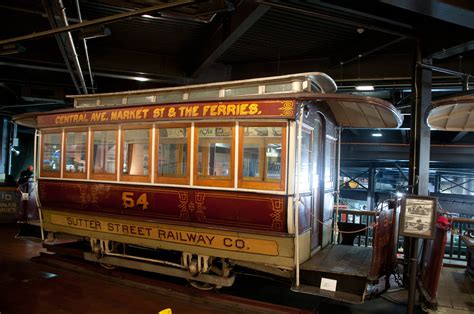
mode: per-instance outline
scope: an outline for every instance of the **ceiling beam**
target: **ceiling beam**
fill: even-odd
[[[413,38],[412,32],[405,29],[401,30],[401,31],[386,27],[382,26],[374,25],[374,23],[367,23],[349,19],[350,18],[341,17],[331,13],[323,13],[308,9],[296,7],[288,5],[263,0],[261,3],[269,5],[276,8],[293,12],[305,15],[314,17],[319,19],[328,20],[335,23],[339,23],[343,25],[347,25],[352,26],[359,28],[363,28],[367,30],[371,30],[394,35],[401,37],[406,37]]]
[[[448,1],[432,0],[419,1],[405,0],[381,0],[381,2],[397,7],[435,18],[441,20],[473,29],[474,27],[474,5],[472,1],[462,0],[452,0]]]
[[[202,49],[197,55],[198,56],[194,64],[195,68],[191,76],[195,78],[214,62],[223,54],[249,29],[271,8],[267,5],[259,4],[253,1],[243,1],[242,5],[236,8],[235,13],[229,17],[229,19],[220,24],[213,32],[209,39],[201,45]]]
[[[429,58],[437,59],[439,60],[447,58],[469,52],[473,50],[474,50],[474,40],[467,42],[456,46],[445,49],[442,50],[432,54]]]
[[[468,132],[464,131],[457,133],[456,136],[450,141],[453,143],[454,143],[458,142],[468,134]]]
[[[0,40],[0,46],[36,39],[52,36],[58,34],[74,31],[87,27],[97,25],[109,24],[128,18],[158,11],[173,8],[187,4],[195,2],[194,0],[177,0],[170,3],[162,4],[128,12],[118,14],[84,22],[71,25],[50,30],[43,31],[4,40]]]

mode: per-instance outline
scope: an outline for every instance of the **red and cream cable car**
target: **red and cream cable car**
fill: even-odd
[[[234,280],[232,265],[239,265],[292,279],[296,290],[300,290],[300,267],[331,246],[333,218],[333,203],[337,177],[337,151],[338,127],[375,128],[396,128],[402,124],[401,115],[392,105],[379,99],[334,93],[337,86],[329,76],[315,72],[237,81],[113,93],[73,96],[75,108],[48,113],[26,114],[15,117],[15,122],[37,129],[36,180],[43,228],[50,238],[66,236],[88,241],[91,249],[83,254],[86,259],[107,264],[143,269],[188,279],[210,286],[231,286]],[[343,298],[353,292],[345,291],[344,284],[337,284],[333,291],[337,298],[360,303],[364,298]],[[303,284],[316,287],[310,293],[321,293],[321,281],[331,275],[325,275]],[[173,252],[169,258],[163,258],[162,252]],[[148,254],[139,254],[146,249]]]

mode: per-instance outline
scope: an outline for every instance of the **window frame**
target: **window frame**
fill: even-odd
[[[89,139],[89,129],[88,127],[85,127],[81,128],[65,128],[64,131],[64,156],[63,161],[64,159],[63,172],[63,178],[83,179],[87,179],[87,172],[89,160],[89,149],[90,149],[88,141]],[[66,171],[66,162],[67,154],[66,150],[67,146],[67,134],[71,132],[85,132],[86,134],[86,140],[85,147],[86,151],[85,164],[85,169],[84,173],[75,173]]]
[[[226,187],[234,187],[234,181],[235,175],[234,171],[235,165],[235,122],[212,122],[210,123],[204,122],[200,123],[195,123],[194,128],[194,155],[193,166],[194,171],[193,175],[194,185],[201,186]],[[199,128],[212,128],[214,127],[230,127],[232,131],[231,132],[232,134],[230,138],[231,149],[230,152],[230,163],[229,161],[230,173],[229,178],[218,177],[212,178],[200,178],[198,175],[198,167],[199,135]]]
[[[119,146],[120,148],[120,159],[118,167],[119,175],[119,181],[132,182],[142,182],[147,183],[151,182],[152,173],[152,164],[154,161],[152,160],[153,140],[152,141],[153,133],[153,125],[151,124],[138,125],[129,125],[123,126],[122,124],[121,130],[121,134]],[[148,175],[135,175],[125,174],[122,172],[123,168],[123,163],[125,158],[124,153],[124,144],[125,139],[124,132],[128,130],[149,130],[149,138],[148,142],[149,148],[149,168]]]
[[[60,178],[62,169],[61,169],[63,161],[63,142],[63,130],[61,129],[50,129],[46,130],[42,130],[41,133],[41,154],[40,167],[39,171],[40,177]],[[45,135],[47,134],[59,134],[60,138],[60,144],[59,142],[60,152],[60,164],[59,171],[57,172],[47,171],[43,170],[44,151],[44,143]]]
[[[191,123],[164,123],[162,124],[155,124],[155,156],[153,161],[154,163],[154,177],[155,183],[175,184],[190,185],[191,151]],[[160,129],[168,129],[170,128],[185,128],[187,133],[186,141],[187,149],[186,168],[186,172],[183,177],[160,176],[158,175],[159,157],[159,152],[160,138],[159,133]]]
[[[118,142],[118,135],[119,131],[118,126],[112,126],[109,125],[105,126],[97,126],[91,127],[90,132],[91,132],[90,137],[90,143],[91,159],[89,167],[89,176],[90,180],[117,181],[118,157],[119,148],[120,144]],[[94,153],[93,149],[95,132],[97,131],[115,131],[116,146],[115,159],[115,170],[113,174],[105,173],[93,173],[94,163]]]
[[[239,154],[238,177],[238,188],[242,188],[264,190],[276,190],[281,191],[285,190],[286,178],[286,172],[287,166],[286,162],[287,158],[287,134],[288,122],[239,122]],[[280,176],[280,180],[263,181],[264,177],[265,169],[267,166],[264,153],[259,158],[261,165],[259,172],[260,180],[245,180],[243,176],[244,148],[244,127],[282,127],[282,133],[281,140],[282,148],[281,159]],[[266,150],[266,145],[260,147]]]

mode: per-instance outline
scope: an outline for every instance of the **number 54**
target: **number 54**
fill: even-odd
[[[122,199],[123,203],[122,204],[124,208],[132,208],[136,206],[142,206],[143,209],[147,209],[149,204],[147,200],[147,193],[142,193],[135,201],[134,196],[135,196],[133,192],[123,192],[122,195]]]

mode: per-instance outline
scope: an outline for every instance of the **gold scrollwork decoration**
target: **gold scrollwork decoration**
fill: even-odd
[[[294,114],[294,102],[292,101],[282,101],[282,107],[279,108],[280,111],[282,111],[280,115],[283,116],[293,116]]]

